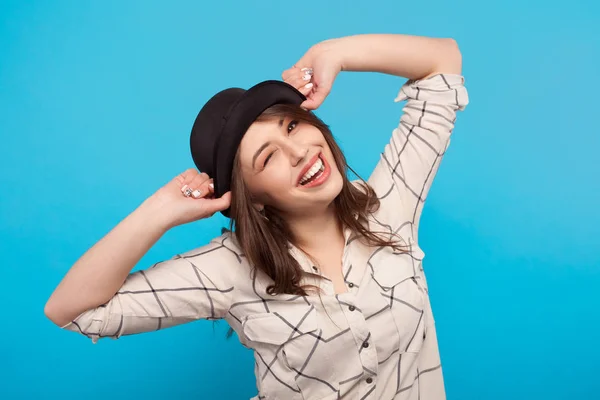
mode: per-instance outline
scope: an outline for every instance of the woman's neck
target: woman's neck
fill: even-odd
[[[288,219],[287,221],[295,240],[297,246],[309,253],[321,253],[327,249],[333,249],[338,248],[344,237],[342,224],[335,211],[335,207],[332,203],[328,208],[321,213],[316,213],[296,219]]]

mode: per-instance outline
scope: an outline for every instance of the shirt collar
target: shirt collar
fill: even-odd
[[[318,273],[318,268],[315,272],[315,266],[308,256],[300,249],[296,246],[290,242],[288,242],[289,251],[299,264],[304,271],[312,273]],[[351,240],[354,236],[351,229],[345,226],[344,231],[345,246],[344,252],[345,254],[350,238]]]

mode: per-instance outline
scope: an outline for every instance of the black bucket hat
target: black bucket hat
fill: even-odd
[[[230,190],[233,162],[238,148],[243,136],[249,127],[263,111],[275,104],[295,104],[299,105],[306,100],[305,96],[294,87],[284,82],[275,80],[266,80],[246,90],[239,88],[228,88],[214,95],[202,108],[198,114],[193,125],[190,138],[190,147],[193,160],[199,171],[208,174],[213,180],[215,197],[220,197]],[[224,216],[229,217],[230,208],[221,212]]]

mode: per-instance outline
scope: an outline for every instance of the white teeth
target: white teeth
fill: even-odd
[[[300,180],[300,184],[302,184],[308,180],[315,175],[318,171],[323,170],[324,170],[324,165],[321,159],[319,157],[316,162],[313,165]]]

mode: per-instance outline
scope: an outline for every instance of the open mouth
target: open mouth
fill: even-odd
[[[319,154],[317,158],[310,168],[306,171],[299,181],[298,186],[307,187],[317,186],[325,181],[329,175],[329,171],[330,169],[328,163],[323,159],[323,155]]]

